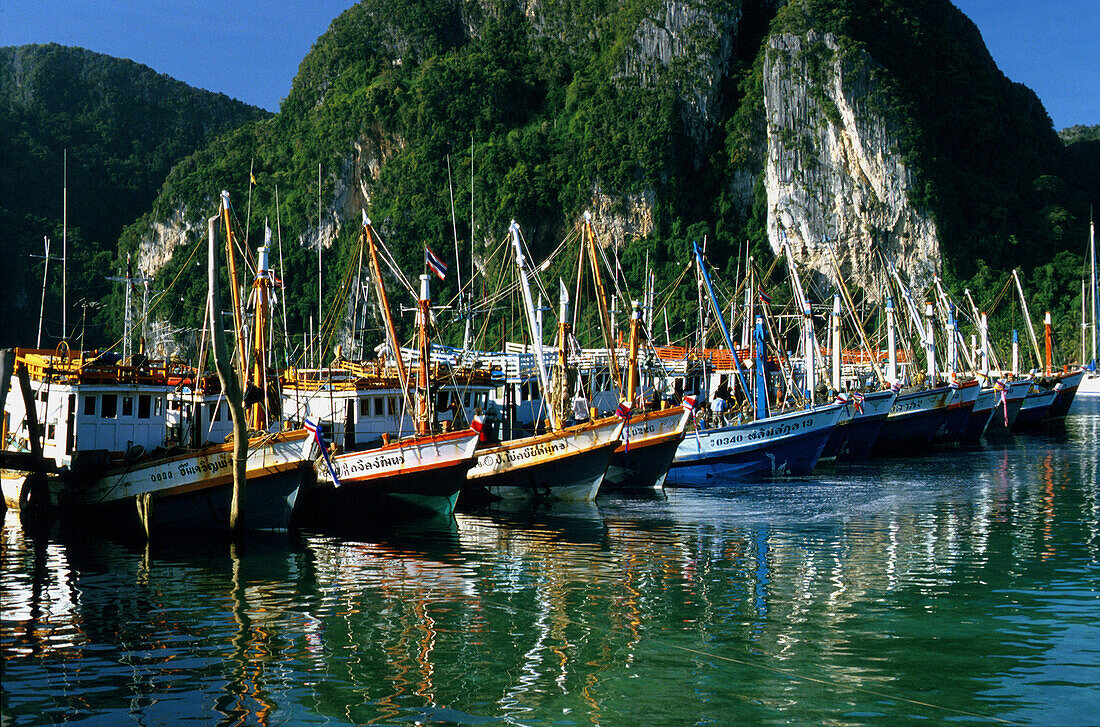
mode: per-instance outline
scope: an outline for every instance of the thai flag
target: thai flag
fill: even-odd
[[[683,396],[682,402],[682,406],[685,410],[690,411],[694,411],[696,402],[696,397],[691,395]]]
[[[858,392],[853,392],[851,394],[857,413],[862,414],[863,412],[863,404],[865,397]]]
[[[341,484],[337,476],[330,459],[327,448],[324,442],[321,428],[318,423],[306,417],[304,424],[305,429],[311,434],[317,443],[327,467],[329,473],[332,478],[335,487],[339,487]]]
[[[772,298],[767,294],[762,287],[758,287],[758,294],[759,298],[762,303],[769,304],[772,302]]]
[[[891,384],[891,390],[896,393],[900,392],[902,388],[900,382],[896,381]]]
[[[480,413],[475,415],[470,423],[470,428],[479,435],[479,441],[483,442],[487,441],[487,436],[482,429],[484,429],[485,415]]]
[[[425,245],[425,261],[427,265],[440,280],[444,280],[448,269],[446,264]]]
[[[616,408],[615,415],[629,422],[631,414],[632,407],[631,403],[625,400],[621,400]],[[623,430],[624,446],[624,452],[629,452],[629,427],[625,425]]]
[[[625,419],[629,419],[631,415],[632,405],[625,400],[619,401],[619,403],[615,413],[618,417]]]
[[[952,389],[959,389],[960,385],[958,381],[953,380],[947,385]]]

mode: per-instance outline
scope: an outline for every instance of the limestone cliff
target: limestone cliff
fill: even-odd
[[[940,272],[940,244],[937,229],[928,211],[914,207],[909,198],[916,182],[898,148],[899,120],[883,114],[876,102],[871,73],[877,64],[863,51],[844,53],[833,36],[812,31],[803,36],[783,34],[768,39],[764,69],[764,88],[767,146],[764,176],[767,198],[767,226],[770,245],[779,254],[784,240],[790,243],[797,259],[809,268],[835,279],[830,243],[846,280],[876,293],[883,268],[875,252],[880,250],[921,288]]]

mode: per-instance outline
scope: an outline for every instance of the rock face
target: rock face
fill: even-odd
[[[767,222],[770,244],[779,255],[784,238],[802,265],[834,279],[832,256],[822,240],[826,235],[836,252],[845,281],[866,287],[873,295],[881,288],[883,266],[876,251],[880,251],[919,288],[926,286],[940,268],[940,244],[936,227],[927,211],[915,208],[909,199],[917,181],[898,150],[900,123],[877,105],[871,75],[876,64],[862,51],[845,54],[833,36],[811,31],[804,36],[780,35],[769,38],[764,69],[767,148],[764,172],[767,195]]]
[[[741,2],[714,3],[703,0],[666,0],[652,16],[641,21],[634,36],[634,47],[627,51],[623,66],[623,75],[653,89],[660,83],[673,85],[681,104],[681,116],[688,136],[695,144],[697,153],[708,143],[716,123],[719,93],[737,36],[741,10]]]
[[[653,228],[652,212],[656,202],[655,192],[649,191],[612,197],[594,188],[591,208],[593,226],[601,243],[619,248],[632,241],[648,237]]]

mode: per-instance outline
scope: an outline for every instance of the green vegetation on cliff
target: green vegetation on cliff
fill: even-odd
[[[995,297],[1011,267],[1021,267],[1037,308],[1053,305],[1061,344],[1072,350],[1080,259],[1097,167],[1096,143],[1085,131],[1065,147],[1034,94],[997,71],[974,25],[946,0],[792,0],[776,11],[772,0],[667,3],[656,0],[555,0],[521,5],[505,0],[364,0],[335,19],[303,61],[280,114],[266,119],[254,114],[173,167],[155,201],[134,206],[134,222],[121,237],[120,254],[156,241],[155,226],[180,215],[193,224],[216,211],[219,190],[230,190],[240,226],[249,230],[249,248],[262,241],[264,219],[281,221],[289,331],[301,334],[317,311],[316,244],[339,224],[340,234],[325,254],[325,291],[337,291],[353,254],[359,208],[365,207],[408,275],[423,269],[422,246],[427,243],[453,264],[455,230],[464,271],[504,238],[510,218],[520,221],[536,258],[554,247],[586,207],[597,202],[624,209],[632,194],[651,200],[649,236],[629,240],[621,256],[627,279],[637,293],[647,259],[662,290],[679,277],[694,241],[707,240],[708,256],[728,278],[737,268],[735,254],[747,241],[759,261],[769,257],[764,187],[763,51],[769,33],[832,32],[846,52],[865,51],[874,63],[875,102],[900,123],[899,149],[920,182],[911,202],[932,212],[943,245],[945,277],[958,291],[968,285],[983,304]],[[198,328],[202,312],[202,280],[189,274],[203,230],[191,234],[157,276],[159,288],[178,280],[170,314],[178,325]],[[684,285],[671,296],[669,318],[684,331],[694,322],[694,292]],[[506,333],[504,316],[490,321],[490,343]],[[457,289],[453,274],[433,297],[446,301]],[[669,54],[672,27],[680,51]],[[457,221],[452,223],[451,186],[457,205]],[[730,54],[719,53],[723,32]]]
[[[81,300],[100,305],[111,295],[112,284],[103,278],[119,274],[117,244],[122,228],[153,206],[153,200],[172,165],[222,132],[267,113],[221,95],[196,89],[133,62],[57,45],[0,48],[0,225],[3,257],[12,264],[4,288],[4,309],[0,317],[0,346],[35,344],[42,280],[43,260],[43,235],[52,238],[51,257],[61,257],[62,225],[63,155],[68,150],[68,327],[72,338],[86,328],[90,342],[107,344],[119,334],[117,325],[110,331],[99,307],[90,308],[85,322]],[[43,344],[53,346],[61,334],[61,265],[50,262]]]

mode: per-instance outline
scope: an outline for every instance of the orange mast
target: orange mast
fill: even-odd
[[[267,341],[268,311],[271,284],[268,266],[269,257],[270,231],[265,224],[265,242],[263,247],[258,248],[257,270],[256,279],[253,285],[255,297],[252,378],[252,384],[262,392],[262,399],[250,408],[249,425],[252,430],[265,430],[268,424],[266,405],[267,395]]]
[[[1045,372],[1048,376],[1052,374],[1052,342],[1051,319],[1051,315],[1050,311],[1046,311],[1044,320],[1045,334]]]
[[[612,375],[617,389],[621,391],[623,387],[622,375],[619,366],[614,339],[615,333],[611,328],[606,296],[599,269],[599,264],[595,237],[591,223],[591,213],[586,211],[584,217],[584,225],[587,236],[589,259],[597,294],[597,301],[604,337],[608,350]]]
[[[630,347],[626,380],[626,388],[625,397],[627,402],[633,407],[637,384],[637,356],[639,344],[639,330],[641,322],[641,307],[639,301],[632,301],[632,310],[630,324]]]
[[[416,405],[415,430],[418,435],[425,435],[430,434],[430,414],[431,408],[429,384],[430,351],[428,333],[428,323],[430,314],[429,301],[429,276],[423,273],[420,277],[421,283],[417,314],[419,350],[420,362],[418,380],[418,395]]]
[[[246,363],[247,359],[243,331],[242,312],[235,257],[234,252],[234,237],[231,223],[229,207],[229,192],[222,190],[222,210],[223,220],[226,232],[226,250],[229,272],[229,286],[231,291],[232,307],[234,326],[234,334],[238,358],[237,370],[241,380],[245,380]]]
[[[392,318],[379,263],[374,238],[375,233],[369,219],[364,210],[363,215],[363,233],[368,245],[369,257],[378,293],[380,306],[385,322],[388,337],[390,341],[398,372],[399,382],[402,388],[403,396],[407,399],[408,395],[407,372],[401,354],[400,345]]]

